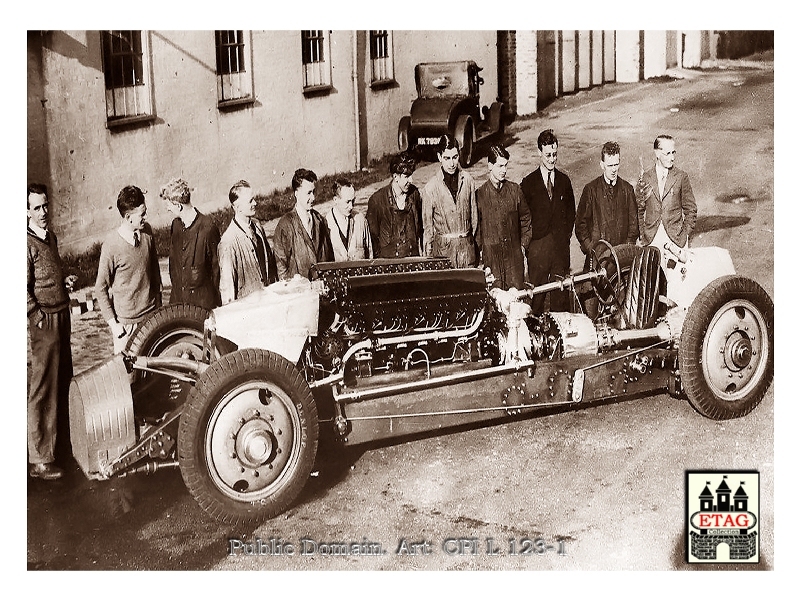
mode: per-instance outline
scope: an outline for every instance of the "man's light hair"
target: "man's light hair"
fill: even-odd
[[[191,190],[185,180],[181,178],[176,178],[160,188],[160,196],[161,198],[174,204],[189,204],[191,200]]]

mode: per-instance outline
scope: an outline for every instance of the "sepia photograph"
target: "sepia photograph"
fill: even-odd
[[[27,570],[31,571],[530,572],[709,572],[776,570],[775,468],[775,32],[767,29],[644,29],[489,30],[473,18],[461,29],[426,29],[425,22],[394,30],[202,29],[27,29]]]

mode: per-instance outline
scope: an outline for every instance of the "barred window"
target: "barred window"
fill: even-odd
[[[150,84],[149,61],[145,60],[147,53],[147,36],[141,31],[101,31],[103,69],[104,73],[107,109],[107,118],[109,122],[135,117],[150,116],[152,112]]]
[[[324,89],[331,86],[331,68],[329,59],[330,49],[329,36],[325,35],[326,31],[318,30],[301,31],[303,75],[303,82],[304,90]]]
[[[250,37],[249,32],[238,30],[219,30],[215,32],[216,42],[216,60],[218,99],[220,106],[230,102],[252,99],[253,91],[252,85],[253,81],[250,65]]]
[[[369,32],[371,68],[371,80],[372,84],[394,81],[393,55],[392,48],[392,38],[391,31],[383,30],[373,30]]]

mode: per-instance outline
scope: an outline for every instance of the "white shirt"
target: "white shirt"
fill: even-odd
[[[310,213],[306,212],[301,212],[296,205],[295,210],[299,217],[301,222],[309,237],[313,238],[312,231],[311,217]]]
[[[124,224],[123,224],[117,230],[121,237],[132,246],[136,247],[141,237],[140,233],[135,232]]]
[[[47,234],[47,230],[43,229],[36,225],[31,221],[29,219],[28,224],[29,228],[43,241],[45,241]]]
[[[659,197],[663,199],[666,178],[668,177],[669,170],[665,168],[659,163],[655,165],[659,189]]]

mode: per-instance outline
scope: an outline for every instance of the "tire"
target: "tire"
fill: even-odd
[[[460,150],[459,161],[461,168],[467,168],[472,164],[474,135],[474,128],[472,118],[467,115],[461,115],[458,119],[455,127],[454,136],[459,145]]]
[[[717,420],[742,417],[752,411],[762,400],[773,378],[774,360],[774,304],[762,287],[752,280],[739,276],[725,276],[715,280],[703,289],[689,307],[680,339],[679,354],[679,365],[683,387],[692,406],[702,415]]]
[[[183,479],[189,491],[203,509],[214,518],[233,525],[265,521],[287,510],[296,499],[308,479],[316,457],[319,430],[316,404],[304,377],[290,362],[275,353],[258,349],[244,349],[228,354],[213,363],[199,379],[190,394],[181,417],[178,434],[178,460]]]
[[[398,148],[400,152],[404,152],[413,148],[415,141],[411,139],[410,133],[411,129],[411,120],[410,116],[403,116],[399,122],[398,129]]]
[[[140,324],[129,339],[125,349],[125,353],[136,356],[171,356],[192,358],[199,361],[202,357],[204,322],[211,315],[209,310],[190,304],[174,304],[160,308]]]

